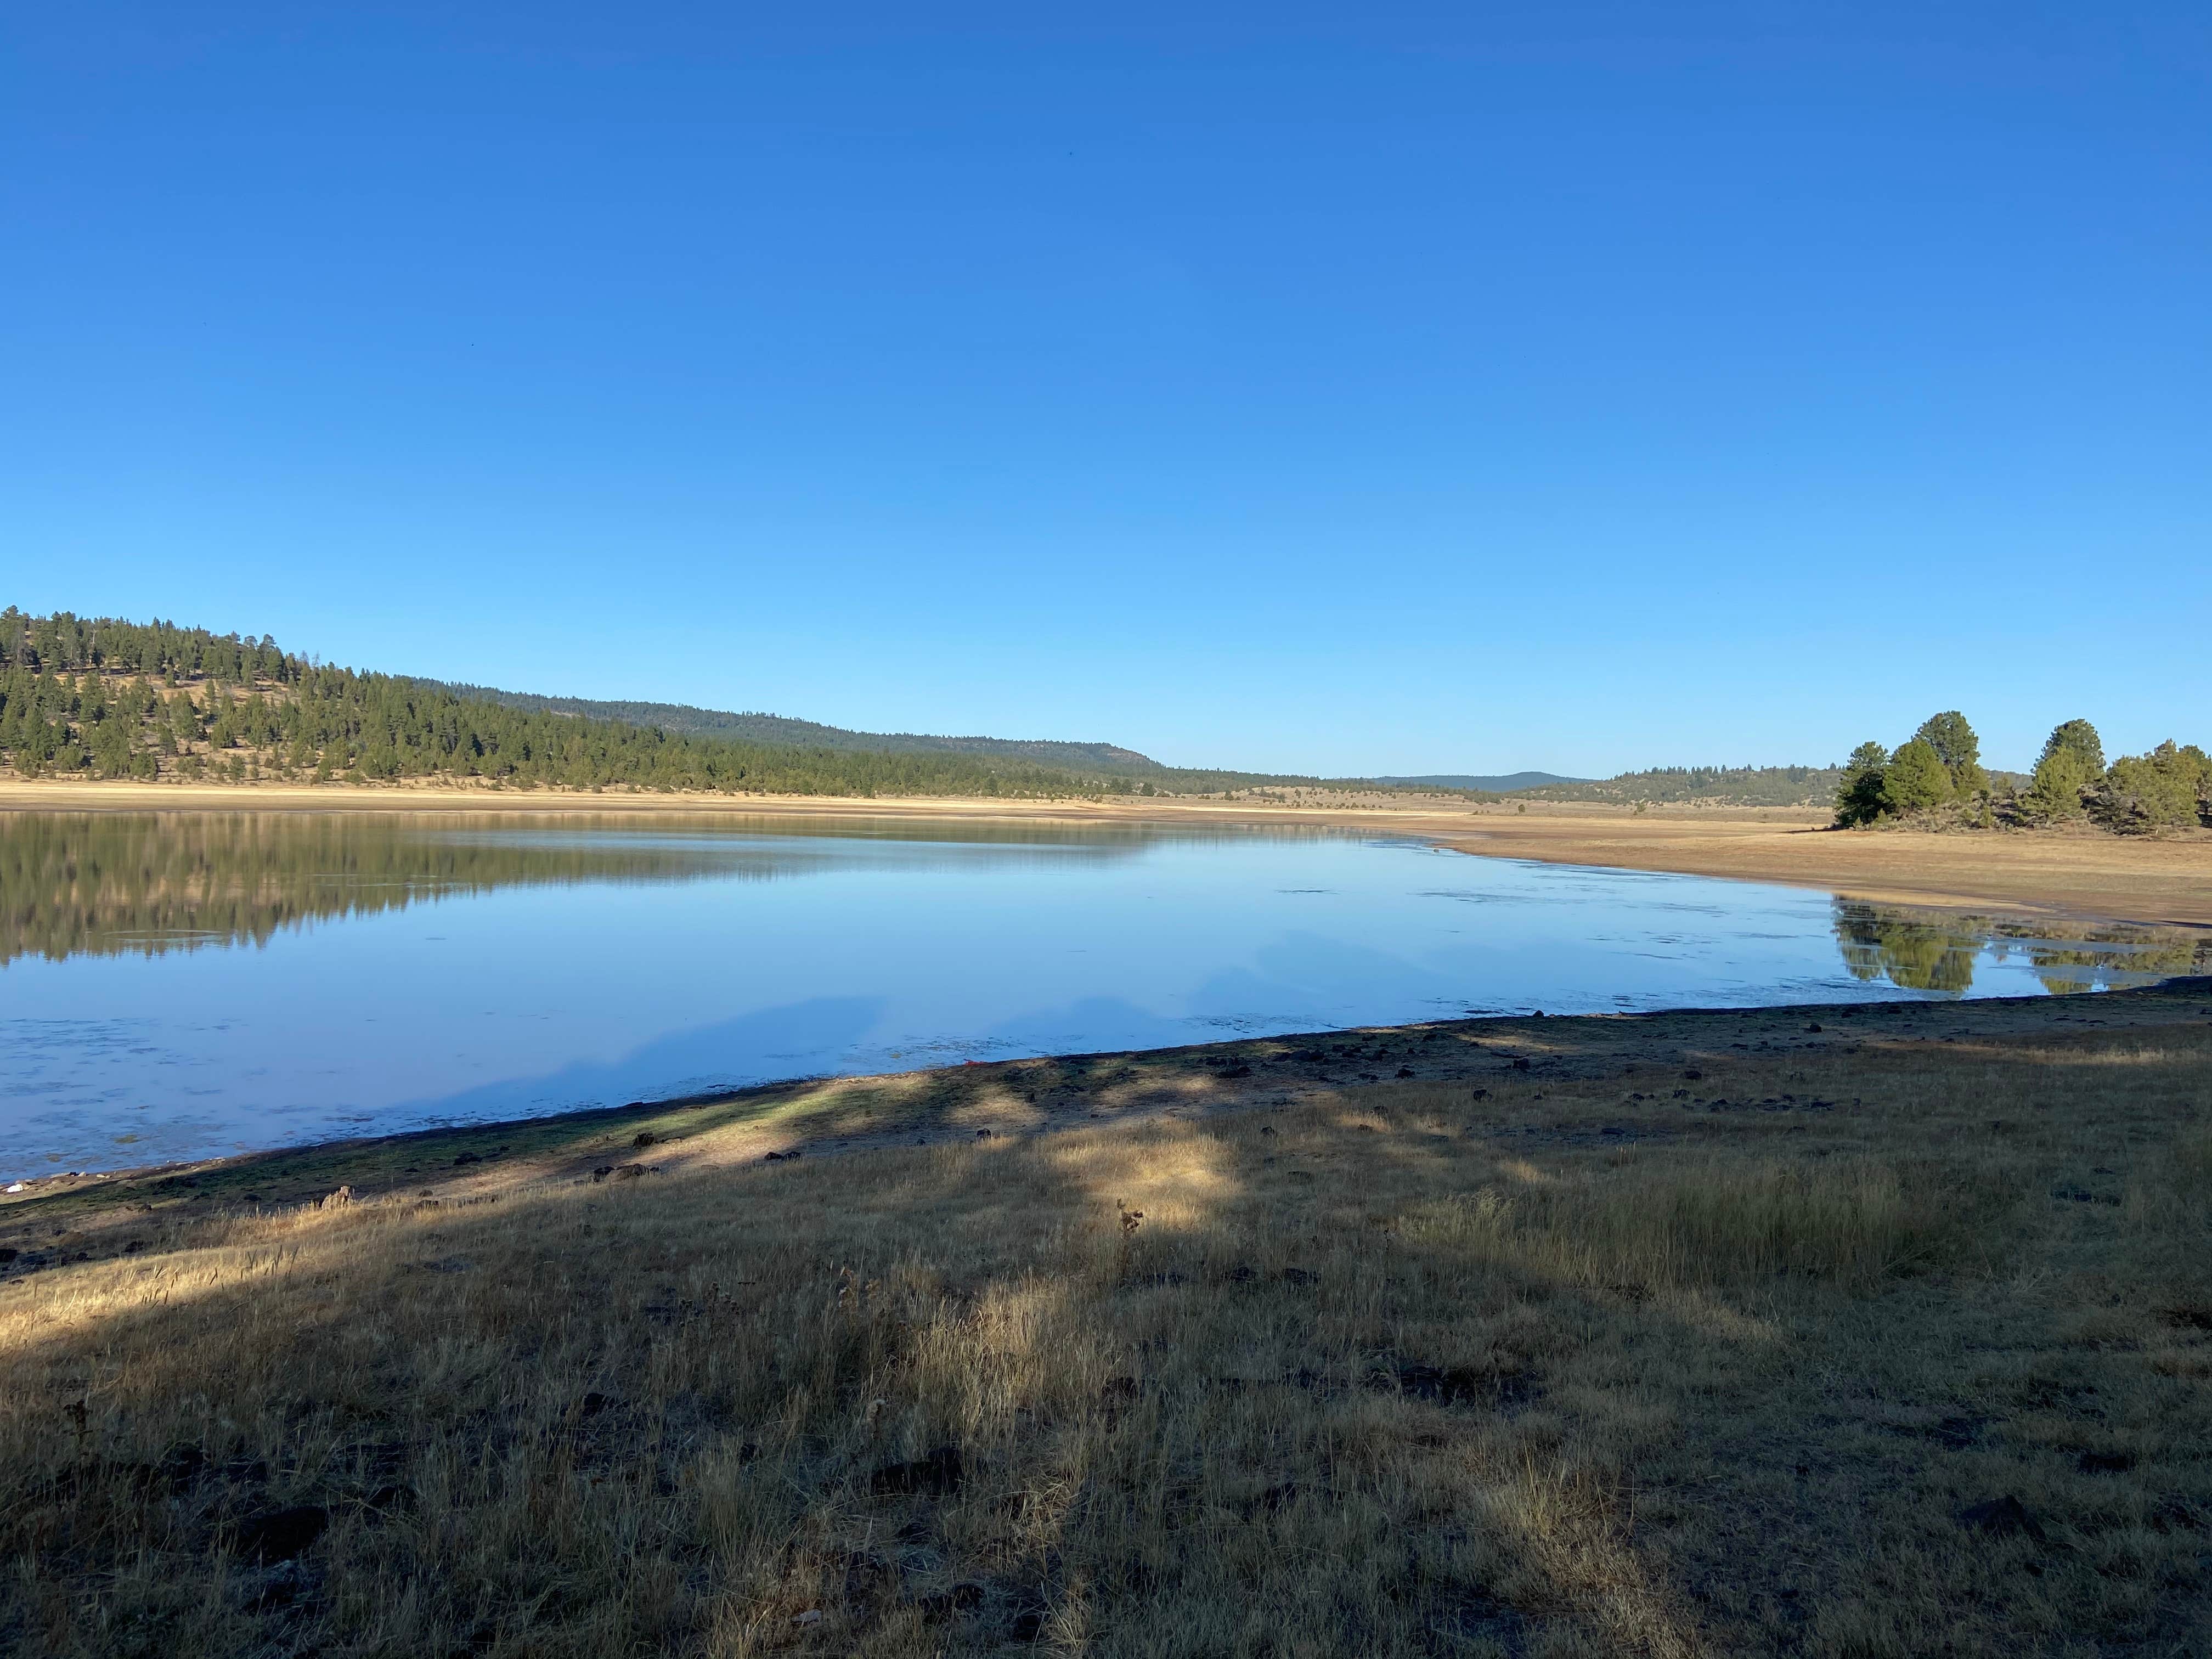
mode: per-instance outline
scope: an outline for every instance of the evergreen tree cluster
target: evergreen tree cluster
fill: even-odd
[[[2145,755],[2106,762],[2100,738],[2089,720],[2072,719],[2054,728],[2025,787],[1995,786],[1979,762],[1978,738],[1961,713],[1949,710],[1932,716],[1894,753],[1871,741],[1858,745],[1846,763],[1834,797],[1838,827],[1865,826],[1887,820],[1943,821],[1994,828],[1997,823],[2045,824],[2085,818],[2117,833],[2138,833],[2212,823],[2212,761],[2200,747],[2167,741]]]
[[[1546,801],[1585,801],[1623,804],[1793,806],[1818,804],[1826,799],[1837,784],[1836,769],[1799,765],[1760,767],[1712,765],[1656,768],[1621,774],[1607,780],[1565,781],[1511,791],[1510,799]]]
[[[504,785],[871,797],[930,794],[1051,797],[1128,791],[1130,784],[1033,764],[946,753],[896,753],[745,743],[465,699],[414,679],[323,665],[283,652],[270,639],[67,614],[33,617],[12,607],[0,614],[0,757],[25,777],[73,774],[112,778],[305,779],[361,782],[475,778]]]

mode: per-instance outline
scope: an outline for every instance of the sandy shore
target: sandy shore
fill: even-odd
[[[1383,797],[1322,806],[1174,799],[1035,801],[678,795],[475,788],[277,786],[202,787],[65,782],[0,783],[0,810],[117,811],[241,809],[283,811],[385,811],[688,814],[1064,822],[1302,823],[1424,836],[1474,854],[1753,880],[1816,888],[1876,902],[2009,910],[2157,926],[2212,927],[2212,830],[2154,838],[2120,838],[2086,830],[1949,835],[1827,830],[1825,813],[1808,809],[1658,809],[1642,814],[1613,807],[1474,805],[1437,798]]]

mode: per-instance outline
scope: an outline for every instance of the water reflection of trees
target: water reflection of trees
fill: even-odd
[[[1137,827],[1048,824],[928,825],[887,819],[808,820],[576,816],[557,818],[456,815],[237,812],[0,814],[0,964],[27,956],[149,954],[269,939],[280,930],[323,919],[395,910],[416,902],[513,885],[787,878],[841,860],[824,836],[915,842],[917,860],[946,857],[955,848],[1080,848],[1096,856],[1129,856],[1160,837]]]
[[[1986,951],[1995,962],[2024,959],[2049,992],[2063,993],[2146,983],[2172,975],[2212,971],[2212,938],[2177,931],[1958,915],[1881,906],[1838,898],[1834,904],[1834,932],[1845,966],[1855,977],[1869,983],[1885,979],[1902,988],[1956,994],[1972,988],[1977,959]]]

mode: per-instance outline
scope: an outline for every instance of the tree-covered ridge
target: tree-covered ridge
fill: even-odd
[[[874,797],[939,795],[1023,798],[1218,793],[1258,789],[1374,790],[1370,782],[1166,766],[1112,745],[859,733],[770,716],[737,716],[666,704],[590,704],[328,666],[282,650],[271,638],[62,613],[34,618],[12,607],[0,614],[0,761],[22,776],[77,775],[147,780],[409,781],[453,778],[512,786]],[[604,719],[598,711],[619,709],[656,719]],[[732,736],[731,724],[766,735]]]
[[[461,683],[421,681],[426,686],[513,708],[653,726],[674,734],[731,738],[763,744],[903,754],[954,754],[969,756],[994,765],[1034,765],[1094,781],[1106,793],[1216,794],[1256,790],[1480,793],[1449,778],[1325,779],[1308,775],[1266,774],[1222,768],[1176,768],[1114,744],[858,731],[774,714],[704,709],[693,705],[639,702],[611,702],[512,691]]]
[[[2212,823],[2212,759],[2199,746],[2167,741],[2144,755],[2106,762],[2100,735],[2086,719],[2069,720],[2052,730],[2030,778],[1992,777],[1980,763],[1978,736],[1958,710],[1934,714],[1894,753],[1872,740],[1859,744],[1847,762],[1833,793],[1838,827],[1862,827],[1892,822],[1988,828],[2051,824],[2084,819],[2117,833],[2144,833]]]
[[[1159,778],[1176,770],[1138,752],[1109,744],[862,732],[772,714],[708,709],[692,705],[637,701],[609,701],[514,691],[462,683],[422,681],[462,697],[495,702],[512,708],[656,727],[684,735],[725,737],[772,745],[891,752],[958,753],[1031,763],[1080,774]]]
[[[653,728],[505,707],[402,678],[319,665],[279,649],[272,640],[108,618],[30,617],[12,608],[0,614],[0,757],[25,777],[78,773],[109,778],[385,781],[473,778],[505,785],[872,796],[939,794],[1032,797],[1127,792],[1128,783],[1029,763],[951,754],[840,750],[690,737]]]
[[[1666,805],[1720,804],[1783,807],[1824,803],[1834,789],[1839,769],[1804,766],[1755,767],[1696,766],[1649,769],[1599,781],[1557,783],[1513,792],[1516,799]]]

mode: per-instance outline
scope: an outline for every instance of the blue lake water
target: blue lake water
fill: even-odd
[[[316,1139],[684,1095],[770,1079],[1498,1012],[1571,1012],[1910,996],[2020,994],[2138,982],[2191,969],[2190,945],[2107,929],[2095,938],[1842,903],[1824,892],[1702,878],[1476,858],[1405,840],[1325,832],[923,823],[911,821],[222,813],[0,814],[0,1177],[161,1162]]]

